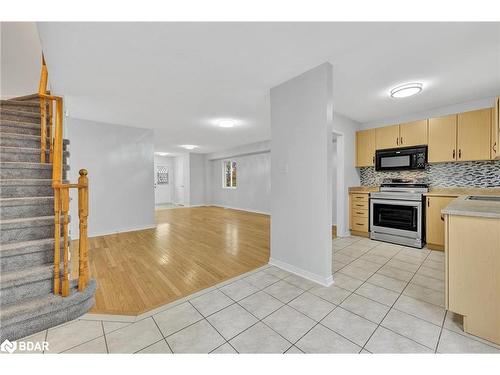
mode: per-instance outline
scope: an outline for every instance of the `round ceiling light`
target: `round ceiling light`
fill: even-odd
[[[424,86],[420,83],[409,83],[407,84],[401,85],[394,88],[390,91],[390,96],[394,98],[403,98],[412,96],[417,94],[421,92]]]
[[[155,152],[155,154],[161,156],[166,156],[171,154],[167,152],[166,152]]]
[[[199,146],[194,145],[187,144],[179,146],[188,150],[192,150],[198,147]]]
[[[233,120],[229,119],[225,119],[218,121],[218,126],[222,128],[231,128],[235,126],[236,124],[237,123]]]

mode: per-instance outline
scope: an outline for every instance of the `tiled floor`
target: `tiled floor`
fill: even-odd
[[[267,266],[248,274],[128,321],[120,316],[85,316],[80,319],[32,336],[31,340],[48,340],[51,353],[306,353],[500,353],[500,347],[465,333],[461,329],[460,317],[444,310],[444,260],[443,253],[394,245],[357,237],[334,239],[334,286],[323,287],[275,267]]]

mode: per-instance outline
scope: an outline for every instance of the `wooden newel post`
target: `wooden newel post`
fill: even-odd
[[[78,195],[79,217],[79,277],[78,290],[81,291],[86,288],[89,278],[88,254],[87,235],[88,202],[88,179],[87,175],[88,173],[86,169],[83,169],[79,171],[80,176],[78,180]]]
[[[63,276],[61,294],[64,298],[70,295],[69,271],[69,240],[68,235],[69,213],[69,188],[60,188],[61,206],[63,218]]]
[[[60,292],[60,241],[60,227],[61,229],[60,220],[61,209],[60,198],[60,189],[55,187],[54,192],[54,254],[54,294],[59,294]]]

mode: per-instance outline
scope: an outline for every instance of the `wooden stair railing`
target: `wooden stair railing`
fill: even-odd
[[[88,203],[88,183],[87,170],[83,169],[79,171],[80,176],[77,184],[63,183],[63,97],[51,95],[47,90],[48,72],[44,58],[42,54],[42,65],[39,89],[40,110],[41,114],[41,152],[40,157],[41,163],[47,163],[47,142],[49,146],[49,152],[48,162],[53,164],[52,185],[54,192],[54,278],[54,294],[59,294],[65,297],[70,295],[70,278],[69,263],[70,259],[69,246],[69,234],[68,230],[70,198],[69,189],[74,188],[78,189],[79,237],[78,291],[84,290],[88,284],[89,280],[87,237]],[[63,247],[62,252],[63,258],[62,281],[60,268],[61,256],[61,237],[63,241]]]

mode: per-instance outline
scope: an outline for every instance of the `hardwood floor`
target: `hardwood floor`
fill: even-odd
[[[269,215],[212,207],[196,207],[194,208],[178,208],[156,211],[157,228],[153,229],[89,238],[89,253],[91,277],[97,280],[96,304],[90,312],[110,314],[137,315],[266,264],[269,259]],[[77,244],[74,240],[72,254],[73,270],[77,270]]]

